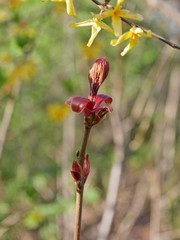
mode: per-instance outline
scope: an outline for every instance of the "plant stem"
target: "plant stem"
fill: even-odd
[[[91,127],[85,127],[84,135],[82,144],[79,155],[79,162],[82,168],[83,168],[85,155],[87,144],[89,136],[91,129]]]
[[[82,212],[83,200],[84,182],[83,180],[77,187],[76,190],[76,202],[75,219],[74,237],[74,240],[80,240],[81,224]],[[86,149],[89,136],[91,128],[87,127],[85,127],[84,135],[80,152],[78,157],[79,163],[83,170],[85,155]]]
[[[83,187],[82,185],[81,190],[76,190],[76,206],[75,221],[74,237],[74,240],[80,240],[81,225],[82,211],[83,199],[83,195],[84,185]]]

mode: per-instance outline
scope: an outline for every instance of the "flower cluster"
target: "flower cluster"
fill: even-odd
[[[102,29],[118,38],[113,40],[109,43],[113,46],[120,44],[126,40],[129,39],[129,43],[128,44],[123,51],[122,50],[121,56],[123,56],[137,44],[140,37],[151,37],[152,35],[151,31],[144,31],[142,28],[134,26],[132,22],[131,26],[133,26],[130,30],[124,33],[123,32],[122,25],[122,21],[128,19],[140,21],[144,19],[143,18],[140,14],[136,14],[131,12],[128,10],[123,8],[123,4],[124,0],[117,0],[116,6],[110,5],[109,6],[106,2],[100,6],[100,13],[96,14],[92,14],[92,18],[89,19],[81,22],[71,24],[72,27],[83,27],[90,26],[91,28],[91,35],[87,44],[88,47],[90,47],[100,31]],[[67,14],[75,17],[76,13],[74,5],[73,0],[52,0],[50,1],[57,2],[65,2],[66,4],[66,8]],[[111,18],[111,26],[110,26],[103,21],[108,18]],[[45,0],[43,1],[47,1],[49,0]]]
[[[88,98],[82,97],[84,96],[74,96],[69,98],[66,102],[66,103],[70,105],[72,110],[75,112],[80,113],[82,112],[84,116],[84,122],[85,126],[90,128],[94,125],[100,122],[100,120],[104,118],[108,112],[112,112],[113,109],[110,105],[112,101],[112,98],[107,95],[103,94],[98,94],[98,92],[99,88],[106,78],[109,72],[109,62],[104,58],[98,58],[93,64],[91,69],[90,70],[88,75],[90,86],[90,93]]]
[[[127,32],[123,34],[122,25],[122,19],[128,19],[141,21],[144,18],[139,14],[137,14],[133,13],[126,9],[123,9],[122,6],[124,0],[117,0],[116,6],[108,5],[104,6],[101,10],[99,14],[93,14],[93,18],[82,22],[76,23],[71,24],[72,27],[81,27],[90,26],[92,27],[91,32],[91,36],[87,44],[89,48],[98,34],[101,30],[102,29],[112,34],[118,38],[115,44],[115,40],[111,41],[111,45],[115,47],[118,43],[119,44],[127,39],[129,39],[130,43],[128,45],[121,54],[123,56],[133,47],[137,44],[139,37],[151,37],[151,31],[148,31],[148,33],[146,33],[140,28],[135,26],[132,28]],[[102,21],[107,18],[111,18],[112,25],[111,27]]]
[[[150,30],[145,33],[142,29],[134,26],[135,27],[133,27],[127,32],[122,35],[117,39],[111,40],[111,45],[114,46],[115,46],[129,39],[129,43],[128,44],[125,48],[121,54],[121,56],[123,56],[128,52],[136,45],[137,45],[140,37],[151,37],[152,35],[151,31]]]

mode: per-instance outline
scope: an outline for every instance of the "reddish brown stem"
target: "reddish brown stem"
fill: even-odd
[[[80,240],[81,224],[82,215],[83,197],[84,186],[84,182],[81,182],[81,184],[77,186],[76,193],[76,203],[75,220],[74,236],[74,240]],[[85,155],[86,149],[89,136],[91,128],[85,127],[84,135],[80,152],[78,158],[80,164],[83,170]]]

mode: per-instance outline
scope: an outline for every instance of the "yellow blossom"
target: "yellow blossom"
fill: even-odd
[[[135,27],[133,27],[127,32],[122,35],[117,39],[111,40],[111,45],[114,46],[115,46],[122,43],[123,42],[129,39],[129,43],[128,44],[125,48],[121,54],[121,56],[124,56],[128,52],[136,45],[137,45],[138,42],[140,37],[150,37],[152,36],[152,32],[150,30],[146,32],[144,32],[141,28],[137,27],[133,26]]]
[[[119,37],[120,36],[122,35],[122,22],[121,17],[135,20],[139,20],[139,21],[143,19],[143,17],[139,14],[135,14],[130,12],[129,10],[125,9],[121,9],[122,7],[122,2],[123,4],[124,0],[117,0],[117,3],[115,7],[113,6],[109,6],[109,8],[105,10],[101,13],[97,15],[101,20],[106,18],[111,17],[112,19],[112,25],[114,32],[115,36]]]
[[[47,108],[47,110],[48,114],[51,119],[52,120],[57,123],[63,121],[65,117],[67,117],[70,112],[70,111],[69,107],[63,104],[64,105],[57,103],[52,103],[54,104],[49,104]]]
[[[36,74],[36,69],[37,71],[35,63],[32,61],[30,60],[24,63],[22,63],[15,67],[16,68],[11,72],[10,73],[7,80],[8,83],[14,85],[12,84],[16,84],[19,81],[27,81]]]
[[[3,64],[7,65],[5,64],[10,64],[12,61],[13,60],[11,55],[7,52],[5,52],[1,54],[0,57],[0,62],[1,66]]]
[[[50,1],[57,2],[65,2],[66,4],[66,8],[67,14],[72,16],[76,16],[76,13],[74,5],[73,0],[52,0]]]
[[[99,18],[93,17],[92,19],[88,19],[88,20],[82,22],[76,23],[71,24],[72,27],[79,27],[90,26],[92,27],[91,36],[87,44],[87,45],[89,48],[92,44],[94,40],[100,31],[102,29],[103,29],[108,32],[113,34],[113,30],[106,24],[98,19]]]
[[[0,13],[0,23],[7,21],[10,19],[10,14],[5,8],[4,10],[1,6]]]
[[[24,2],[22,0],[10,0],[9,2],[11,7],[13,8],[17,8]]]

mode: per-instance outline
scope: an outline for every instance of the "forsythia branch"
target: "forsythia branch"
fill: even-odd
[[[176,44],[177,43],[172,42],[165,38],[160,35],[153,32],[152,33],[152,37],[153,37],[167,44],[173,48],[180,50],[180,45]],[[141,25],[135,24],[136,23],[130,21],[125,18],[121,17],[121,20],[126,23],[132,27],[137,27],[141,29],[146,33],[148,33],[148,30],[146,28],[139,26]],[[101,6],[102,8],[107,7],[108,9],[108,5],[111,0],[104,0],[104,3],[101,3],[97,0],[92,0],[92,2],[94,2],[101,10]]]
[[[167,44],[173,48],[179,49],[180,51],[180,45],[177,44],[172,42],[161,36],[153,32],[152,33],[152,37],[153,37]],[[123,22],[124,22],[131,26],[132,27],[134,26],[140,28],[146,33],[149,31],[145,28],[143,27],[141,27],[141,26],[130,21],[124,18],[121,18]]]
[[[101,3],[97,0],[92,0],[96,5],[103,6],[107,6],[107,3],[108,5],[111,0],[105,0],[104,3]]]

